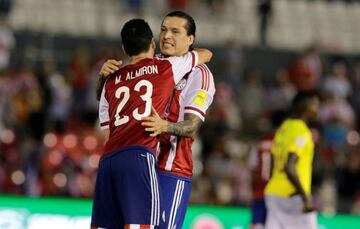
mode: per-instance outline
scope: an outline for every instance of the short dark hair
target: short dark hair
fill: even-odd
[[[188,14],[182,11],[173,11],[169,13],[164,17],[177,17],[182,18],[188,21],[185,27],[188,36],[193,35],[195,38],[196,30],[196,25],[194,19]]]
[[[153,39],[153,35],[152,31],[150,27],[146,21],[142,19],[133,19],[125,23],[121,31],[122,44],[123,44],[125,52],[128,54],[126,55],[132,56],[140,54],[140,53],[148,51],[152,40]]]
[[[317,92],[315,91],[309,90],[311,91],[304,91],[298,92],[294,98],[293,98],[291,106],[291,113],[297,115],[303,114],[306,111],[309,104],[309,101],[314,98],[319,98],[319,96]]]
[[[187,21],[187,25],[186,23],[185,27],[188,36],[193,35],[195,39],[196,33],[196,25],[194,19],[188,14],[182,11],[173,11],[169,13],[164,17],[177,17],[185,19]],[[190,50],[193,49],[192,44],[190,47]]]

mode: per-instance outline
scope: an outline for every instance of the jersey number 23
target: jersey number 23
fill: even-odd
[[[139,92],[142,87],[146,87],[145,93],[140,96],[140,97],[145,103],[145,109],[143,113],[139,113],[139,109],[137,108],[132,111],[132,115],[135,119],[140,121],[143,117],[148,117],[151,113],[152,101],[153,85],[147,80],[141,80],[134,86],[134,90],[138,92]],[[130,88],[126,86],[122,86],[117,89],[115,93],[115,97],[119,99],[122,98],[117,107],[114,125],[118,126],[122,125],[126,123],[130,120],[129,116],[125,115],[120,115],[121,112],[124,107],[129,100],[130,96]]]

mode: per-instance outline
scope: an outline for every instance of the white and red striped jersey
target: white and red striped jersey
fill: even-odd
[[[171,122],[179,122],[184,120],[184,113],[191,113],[197,115],[203,122],[205,119],[205,114],[212,102],[215,91],[214,79],[212,74],[206,65],[200,65],[195,68],[176,85],[171,103],[168,109],[167,120]],[[193,165],[192,158],[192,151],[191,147],[194,140],[192,137],[182,137],[166,134],[162,134],[160,138],[160,151],[158,155],[158,162],[160,170],[182,176],[191,178]]]
[[[166,107],[172,96],[175,85],[197,64],[197,53],[194,50],[181,57],[170,57],[166,59],[144,59],[137,63],[125,66],[108,77],[104,86],[100,100],[99,109],[99,116],[101,129],[110,128],[110,133],[109,140],[105,143],[104,155],[127,146],[139,145],[153,149],[155,153],[158,143],[158,139],[154,137],[150,137],[141,124],[141,119],[151,114],[152,106],[156,109],[159,115],[163,118]]]

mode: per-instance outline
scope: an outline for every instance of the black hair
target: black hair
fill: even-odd
[[[187,21],[187,25],[186,23],[185,28],[187,32],[187,36],[191,36],[192,35],[195,39],[196,33],[196,25],[194,19],[188,14],[182,11],[173,11],[169,13],[164,17],[177,17],[185,19]],[[193,48],[191,44],[190,49],[191,51]]]
[[[298,92],[294,98],[293,98],[291,106],[291,111],[292,115],[302,115],[307,109],[310,101],[315,98],[319,98],[319,96],[317,92],[315,91],[309,90],[311,91],[304,91]]]
[[[273,128],[276,128],[281,125],[282,122],[289,116],[288,111],[282,110],[276,110],[271,114],[270,118],[271,124]]]
[[[153,35],[152,31],[150,27],[146,21],[142,19],[133,19],[125,23],[121,31],[122,44],[127,55],[132,56],[140,54],[140,53],[148,51],[152,40],[153,39]]]

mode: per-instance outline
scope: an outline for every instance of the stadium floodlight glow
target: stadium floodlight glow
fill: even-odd
[[[100,155],[96,154],[94,154],[90,156],[88,160],[89,166],[94,169],[98,168],[99,161],[100,159]]]
[[[25,173],[24,175],[23,171],[19,170],[14,171],[11,175],[11,179],[14,184],[18,185],[22,185],[25,181]]]
[[[9,129],[5,129],[4,132],[3,130],[0,136],[0,140],[4,143],[7,144],[11,144],[15,139],[15,135],[13,131]]]
[[[67,178],[65,174],[63,173],[58,173],[54,175],[53,180],[54,184],[58,187],[61,188],[65,187],[65,186],[67,183]]]
[[[53,133],[48,133],[44,136],[43,141],[44,145],[49,148],[51,148],[55,146],[57,144],[58,140],[55,134]]]
[[[354,130],[350,130],[352,131],[349,131],[346,138],[348,143],[353,146],[354,146],[358,145],[360,141],[360,137],[358,132]]]
[[[70,148],[70,149],[75,147],[76,146],[78,141],[77,137],[73,134],[68,134],[64,137],[63,142],[63,143],[66,148]]]
[[[61,152],[57,150],[54,150],[50,152],[48,156],[48,160],[50,164],[54,166],[58,166],[62,161],[63,160],[63,156]]]
[[[90,151],[95,149],[98,145],[98,139],[97,141],[96,137],[89,135],[84,138],[83,143],[84,148]]]

